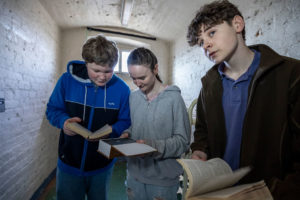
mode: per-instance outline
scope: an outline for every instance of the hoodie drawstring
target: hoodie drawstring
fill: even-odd
[[[87,86],[85,86],[85,91],[84,102],[84,106],[83,104],[84,108],[83,113],[83,118],[82,116],[84,122],[85,120],[85,115],[86,109],[86,105],[87,91]]]
[[[106,83],[105,85],[105,90],[104,94],[105,92],[104,97],[104,109],[106,113]]]

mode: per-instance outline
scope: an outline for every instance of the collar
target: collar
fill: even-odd
[[[247,80],[249,78],[253,77],[253,76],[259,65],[260,61],[261,53],[253,49],[251,49],[254,53],[254,57],[252,62],[251,64],[245,73],[241,75],[238,79],[239,81],[243,80]],[[225,64],[223,61],[218,67],[218,71],[221,77],[221,79],[226,78],[230,79],[224,72]]]

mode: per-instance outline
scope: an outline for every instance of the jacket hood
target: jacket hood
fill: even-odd
[[[168,85],[164,91],[167,92],[177,92],[181,93],[181,91],[179,87],[175,85],[170,85],[169,87]]]
[[[67,72],[76,80],[81,83],[93,86],[94,84],[89,78],[87,70],[86,64],[84,61],[74,60],[72,61],[70,61],[67,65]],[[116,81],[116,79],[115,75],[113,75],[106,85],[106,87],[110,86],[112,84]]]
[[[175,85],[169,85],[160,93],[159,93],[158,97],[161,96],[167,95],[171,93],[169,92],[173,93],[173,92],[181,94],[181,91],[179,87]],[[146,99],[147,99],[146,95],[139,89],[136,89],[136,91]]]

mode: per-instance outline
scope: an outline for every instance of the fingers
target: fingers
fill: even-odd
[[[191,159],[200,160],[202,159],[198,156],[193,154],[191,155]]]
[[[67,119],[64,123],[63,129],[64,133],[70,136],[72,136],[76,135],[76,133],[72,131],[67,128],[67,124],[72,122],[76,122],[78,123],[82,121],[79,117],[75,117]]]
[[[71,122],[77,122],[78,123],[82,121],[79,117],[72,117],[74,118],[70,118],[66,120],[68,123]]]
[[[122,138],[128,138],[129,136],[130,135],[126,132],[122,133],[123,134],[119,137]]]
[[[194,159],[206,161],[207,159],[207,154],[206,153],[202,151],[197,150],[193,152],[191,156],[191,159]]]
[[[76,133],[66,128],[63,128],[64,133],[70,136],[72,136],[76,135]]]
[[[136,140],[136,142],[141,144],[145,144],[145,140]]]

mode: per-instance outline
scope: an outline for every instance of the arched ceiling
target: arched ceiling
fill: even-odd
[[[164,40],[171,41],[175,40],[181,34],[185,33],[188,25],[200,6],[208,2],[210,0],[127,0],[133,2],[133,6],[131,10],[130,17],[127,25],[122,25],[121,20],[122,4],[125,0],[39,0],[49,14],[61,28],[65,29],[73,27],[100,26],[105,26],[124,28],[144,33]]]

